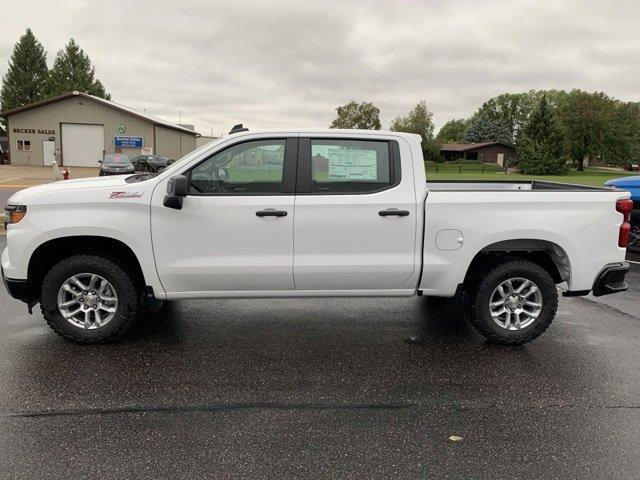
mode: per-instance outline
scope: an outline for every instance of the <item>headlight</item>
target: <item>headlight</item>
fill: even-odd
[[[27,207],[24,205],[7,205],[5,208],[6,214],[4,215],[4,219],[5,225],[10,224],[15,224],[19,222],[23,219],[27,212]]]

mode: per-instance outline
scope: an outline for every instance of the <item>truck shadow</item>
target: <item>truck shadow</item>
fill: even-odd
[[[148,312],[141,315],[136,321],[128,333],[125,340],[137,343],[145,342],[145,339],[151,341],[171,343],[177,342],[185,334],[183,333],[184,323],[180,321],[180,313],[175,302],[165,302],[160,310],[152,313]]]
[[[281,304],[272,310],[264,309],[262,317],[272,317],[274,321],[273,327],[280,331],[285,321],[293,331],[317,329],[319,317],[323,319],[323,333],[330,335],[356,333],[365,323],[369,325],[368,334],[375,333],[377,327],[386,333],[390,333],[390,321],[402,320],[401,324],[397,324],[397,340],[416,345],[447,342],[463,343],[468,341],[486,343],[466,319],[459,298],[422,297],[413,299],[412,304],[406,300],[389,299],[394,303],[404,302],[405,307],[411,305],[405,312],[399,311],[392,317],[380,315],[380,311],[335,311],[331,306],[350,300],[306,299],[324,308],[312,312],[304,311],[305,299],[287,300],[234,300],[184,301],[166,302],[160,312],[145,315],[138,320],[127,335],[125,342],[172,344],[198,336],[203,340],[208,335],[214,335],[222,330],[227,334],[234,330],[240,332],[247,320],[246,311],[242,304],[254,306],[262,302]],[[218,305],[230,303],[240,307],[235,311],[225,308],[222,315]],[[291,316],[290,302],[296,304],[296,314]],[[258,331],[263,330],[266,325],[261,322],[255,325]],[[327,329],[335,322],[337,329],[333,334]],[[281,331],[283,340],[290,336]],[[351,299],[360,303],[365,299]],[[378,303],[384,300],[371,300]],[[377,316],[380,321],[375,323]]]
[[[420,306],[422,312],[421,319],[417,325],[416,336],[424,341],[429,340],[444,340],[449,341],[453,340],[458,341],[469,340],[478,338],[478,334],[468,322],[461,307],[460,299],[456,298],[452,298],[423,297]]]

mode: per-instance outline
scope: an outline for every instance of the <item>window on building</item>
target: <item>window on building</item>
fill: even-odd
[[[311,188],[312,192],[343,193],[355,192],[360,193],[379,191],[391,185],[389,143],[379,141],[311,139],[311,156],[312,166],[311,170],[312,182]]]
[[[17,140],[17,151],[31,151],[31,141],[29,140]]]
[[[246,142],[234,145],[214,155],[197,166],[189,174],[190,192],[194,194],[246,194],[280,193],[282,189],[282,182],[286,140],[282,139],[272,139]]]

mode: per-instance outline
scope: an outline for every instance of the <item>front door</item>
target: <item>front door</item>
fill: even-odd
[[[42,141],[43,153],[43,165],[47,166],[51,166],[55,159],[55,141]]]
[[[242,292],[268,292],[293,290],[293,237],[295,172],[297,156],[297,138],[265,138],[232,145],[214,154],[186,172],[190,187],[189,195],[184,199],[181,211],[162,206],[163,192],[155,191],[152,205],[152,229],[154,253],[160,279],[169,297],[231,295]]]
[[[384,141],[369,139],[357,140],[334,138],[300,138],[300,152],[298,164],[298,187],[295,206],[296,211],[294,229],[295,246],[294,259],[294,279],[297,290],[332,291],[394,290],[407,288],[404,284],[415,272],[417,236],[417,210],[410,153],[406,145],[401,159],[399,142],[395,140]]]

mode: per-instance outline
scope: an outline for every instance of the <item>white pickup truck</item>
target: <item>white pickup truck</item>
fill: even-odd
[[[513,345],[535,339],[549,326],[555,315],[558,301],[557,285],[563,283],[564,295],[602,295],[626,290],[625,275],[629,268],[624,256],[632,204],[626,191],[542,182],[426,182],[419,135],[392,132],[344,130],[250,132],[238,127],[226,136],[197,150],[156,175],[129,175],[65,181],[29,188],[12,195],[7,206],[7,246],[2,255],[2,274],[10,295],[27,303],[30,311],[39,301],[45,319],[55,332],[74,342],[93,343],[116,339],[125,333],[146,303],[178,299],[235,297],[402,296],[420,295],[463,298],[466,316],[491,341]]]

